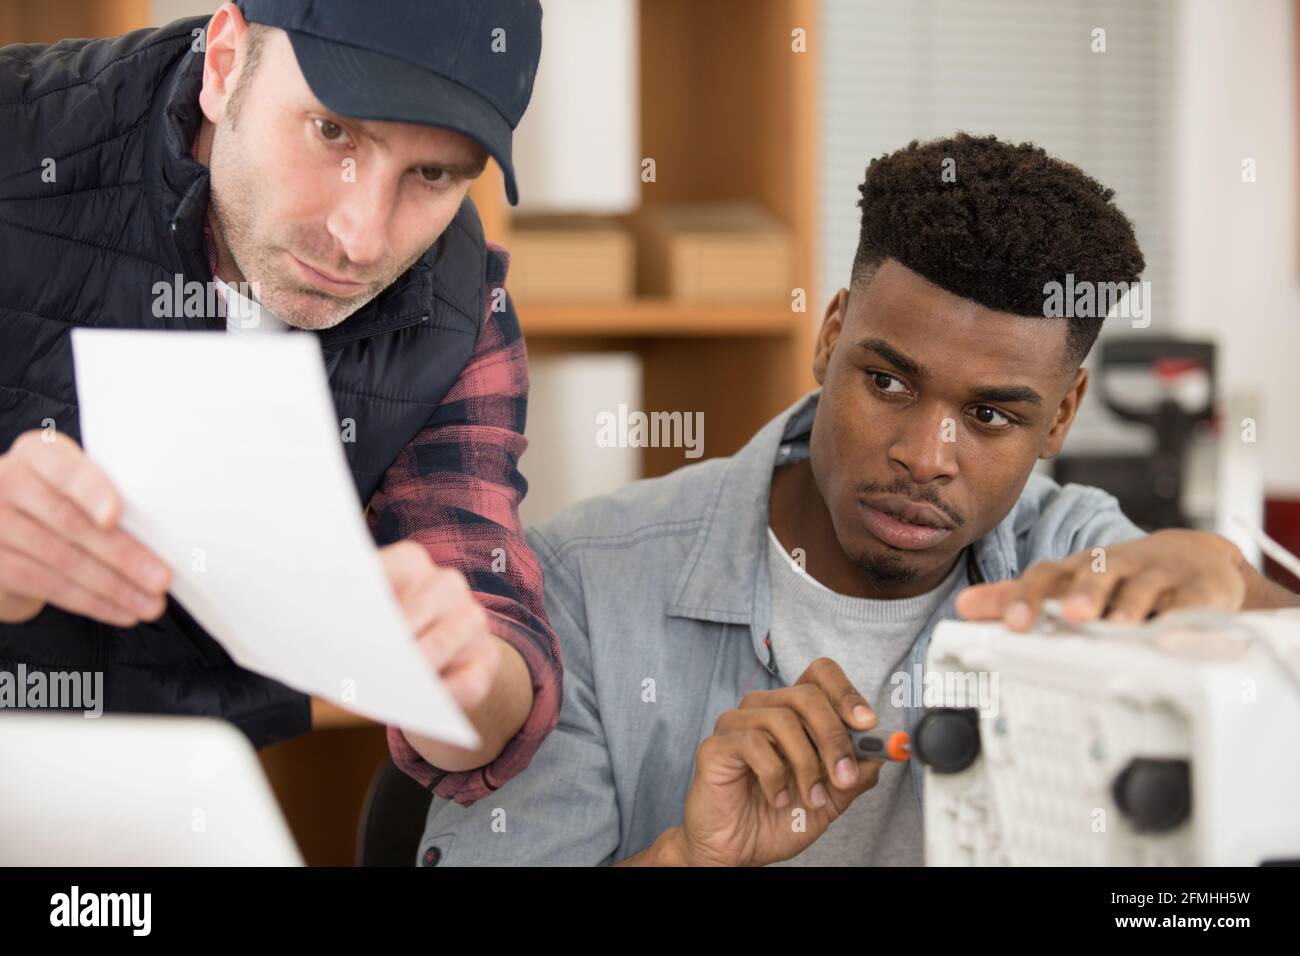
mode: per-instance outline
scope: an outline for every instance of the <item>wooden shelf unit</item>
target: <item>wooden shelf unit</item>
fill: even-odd
[[[795,255],[795,286],[804,289],[805,312],[793,312],[789,298],[767,304],[706,305],[643,297],[609,304],[516,304],[530,353],[551,355],[604,349],[637,352],[643,363],[643,410],[703,411],[706,424],[705,457],[728,455],[739,449],[760,426],[815,385],[809,366],[822,304],[815,298],[817,0],[642,0],[640,11],[641,156],[655,159],[657,181],[641,185],[641,201],[646,205],[691,200],[753,200],[761,203],[790,229]],[[505,200],[499,171],[492,167],[471,191],[490,239],[510,247],[510,208]],[[682,465],[682,458],[663,449],[645,449],[643,475],[660,475]],[[793,52],[793,30],[804,30],[808,52]]]

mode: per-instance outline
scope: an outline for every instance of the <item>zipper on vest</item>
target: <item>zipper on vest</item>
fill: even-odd
[[[422,324],[426,323],[431,319],[427,313],[407,320],[399,320],[398,324],[341,335],[326,338],[324,334],[320,335],[322,347],[329,348],[367,338],[391,333]]]

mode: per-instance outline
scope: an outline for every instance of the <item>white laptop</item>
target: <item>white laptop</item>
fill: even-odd
[[[79,714],[0,711],[0,866],[302,865],[302,859],[251,744],[232,724],[211,718],[115,715],[87,718]]]

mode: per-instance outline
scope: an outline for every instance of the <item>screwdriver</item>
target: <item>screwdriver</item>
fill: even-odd
[[[847,729],[853,742],[854,752],[858,759],[874,759],[898,761],[909,761],[911,754],[910,736],[905,731],[896,731],[884,737],[865,731]]]

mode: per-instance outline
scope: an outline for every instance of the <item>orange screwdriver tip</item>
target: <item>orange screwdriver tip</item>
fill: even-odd
[[[896,761],[907,761],[910,757],[910,737],[905,731],[896,731],[888,738],[886,750],[890,758]]]

